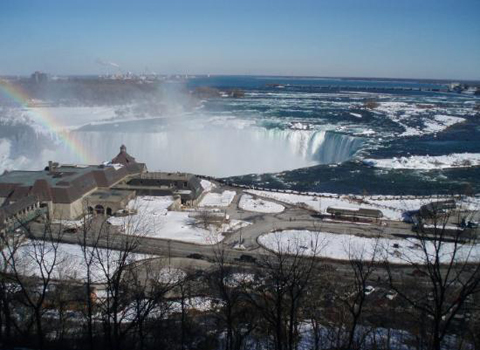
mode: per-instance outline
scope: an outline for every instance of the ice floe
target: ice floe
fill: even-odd
[[[438,156],[422,156],[396,157],[389,159],[364,159],[363,162],[365,165],[382,168],[395,169],[412,169],[427,170],[453,168],[460,168],[476,166],[480,166],[480,154],[476,153],[451,153],[453,154]]]

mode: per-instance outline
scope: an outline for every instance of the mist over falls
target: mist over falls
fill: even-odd
[[[127,151],[139,161],[147,163],[150,170],[183,171],[220,177],[256,173],[277,172],[315,165],[343,162],[351,158],[360,147],[362,143],[360,139],[327,131],[277,129],[268,129],[260,127],[247,127],[242,129],[230,128],[208,127],[201,129],[180,129],[151,132],[140,132],[117,131],[113,132],[97,131],[75,131],[72,135],[86,152],[94,155],[99,162],[111,159],[118,151],[118,147],[122,144],[127,145]],[[65,147],[57,153],[59,162],[75,162],[76,155]]]
[[[430,90],[446,87],[425,82],[399,82],[278,78],[242,77],[206,77],[179,81],[165,81],[121,80],[97,78],[71,78],[39,84],[28,78],[8,82],[12,87],[27,92],[30,96],[22,104],[4,94],[4,103],[0,102],[0,174],[5,170],[42,170],[50,159],[63,163],[96,164],[110,160],[118,153],[120,144],[125,144],[130,154],[148,165],[150,170],[183,171],[218,176],[236,176],[235,181],[242,184],[310,191],[351,193],[405,193],[448,192],[455,186],[460,189],[467,183],[478,184],[479,167],[474,165],[437,171],[435,163],[441,156],[449,165],[459,161],[450,154],[467,152],[477,155],[480,146],[478,108],[478,97],[462,94],[439,94]],[[410,170],[397,170],[394,166],[410,164],[412,160],[418,160]],[[375,165],[381,161],[389,167],[379,170]],[[365,106],[369,101],[376,101],[374,110]],[[312,165],[342,163],[337,167]],[[410,186],[421,181],[421,186]],[[259,176],[241,176],[254,173]],[[349,162],[352,157],[359,161]]]

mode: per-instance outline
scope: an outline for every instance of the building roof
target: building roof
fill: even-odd
[[[115,167],[107,165],[93,166],[84,166],[62,165],[57,167],[52,172],[48,169],[40,171],[13,171],[5,173],[0,177],[0,196],[6,198],[10,201],[16,201],[29,195],[35,195],[42,201],[52,201],[56,203],[71,203],[80,198],[87,193],[99,187],[110,187],[130,174],[125,167]]]
[[[114,158],[111,161],[112,164],[120,164],[124,165],[129,173],[141,173],[146,169],[146,165],[144,163],[140,163],[136,162],[135,158],[130,155],[127,153],[127,149],[125,145],[121,145],[120,149],[120,153]]]
[[[383,215],[382,211],[377,209],[363,208],[338,207],[329,206],[328,208],[327,206],[327,213],[338,215],[357,216],[370,217],[379,218],[383,217]]]
[[[115,164],[121,164],[125,165],[125,166],[129,164],[136,163],[135,158],[129,155],[126,150],[126,146],[125,145],[121,145],[120,149],[120,153],[114,158],[113,158],[111,162]]]
[[[142,174],[138,176],[138,178],[143,179],[168,180],[171,181],[187,181],[195,177],[194,175],[189,173],[171,172],[148,172]]]
[[[114,185],[128,176],[134,174],[140,174],[145,171],[146,167],[144,163],[136,163],[135,158],[126,153],[126,148],[123,144],[120,148],[120,153],[113,159],[111,163],[106,163],[99,165],[71,165],[67,164],[59,165],[58,163],[50,162],[48,167],[40,171],[6,171],[0,178],[0,197],[5,199],[5,203],[12,203],[29,196],[33,195],[41,201],[52,201],[55,203],[71,203],[88,193],[98,188],[108,188]]]

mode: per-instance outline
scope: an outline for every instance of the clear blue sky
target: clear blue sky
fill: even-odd
[[[115,68],[99,64],[98,60],[118,63],[124,71],[142,72],[147,68],[158,73],[292,75],[475,79],[480,79],[480,0],[270,0],[236,0],[232,1],[208,0],[137,1],[63,0],[0,0],[0,74],[29,74],[37,69],[54,74],[92,74],[115,72]]]

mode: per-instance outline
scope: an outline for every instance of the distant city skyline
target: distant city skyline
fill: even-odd
[[[217,0],[193,1],[119,1],[1,0],[0,5],[0,75],[28,75],[37,70],[60,75],[93,75],[131,72],[135,73],[180,74],[309,76],[330,77],[362,77],[465,80],[480,80],[480,0],[414,0],[392,1],[388,0],[288,1],[247,0],[239,2],[230,2]]]

